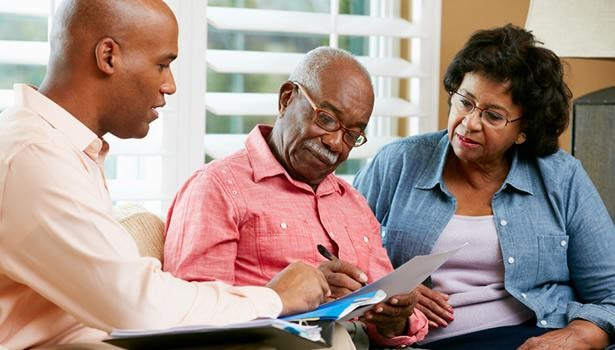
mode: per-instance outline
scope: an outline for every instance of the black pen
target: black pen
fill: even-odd
[[[332,261],[336,261],[338,260],[337,256],[336,256],[330,252],[327,248],[320,244],[318,244],[317,247],[318,252],[324,257],[329,260]]]
[[[337,256],[332,253],[324,246],[320,244],[317,244],[317,249],[320,254],[327,259],[331,261],[335,261],[339,260]],[[367,284],[368,283],[362,282],[360,282],[362,286],[366,286]]]

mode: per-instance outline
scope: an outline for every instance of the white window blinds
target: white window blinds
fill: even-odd
[[[326,45],[343,48],[355,54],[372,75],[377,98],[372,118],[367,131],[369,143],[350,152],[350,162],[371,157],[378,148],[399,136],[436,129],[439,49],[440,1],[396,1],[390,0],[354,1],[331,0],[327,1],[306,1],[301,4],[270,1],[210,1],[206,11],[208,24],[208,45],[206,52],[207,74],[205,151],[207,156],[214,159],[226,156],[241,148],[247,132],[258,122],[273,123],[277,110],[277,88],[286,79],[305,52],[319,45]],[[339,170],[338,174],[351,176],[363,162],[356,162]],[[407,12],[409,20],[402,18],[402,12]],[[220,86],[220,81],[228,82],[227,86]],[[265,81],[259,86],[258,79]]]
[[[109,135],[105,137],[111,144],[111,152],[106,163],[106,172],[113,201],[128,201],[141,203],[154,212],[164,214],[177,190],[199,165],[207,161],[225,156],[242,147],[246,134],[258,123],[274,123],[277,112],[277,91],[305,52],[321,45],[343,48],[354,54],[367,68],[372,75],[377,98],[372,119],[367,131],[369,142],[351,152],[349,160],[338,169],[337,173],[349,179],[380,146],[400,136],[437,129],[437,97],[439,82],[440,0],[309,0],[297,1],[273,0],[166,0],[177,16],[180,25],[179,58],[172,66],[178,90],[176,94],[168,97],[160,118],[151,125],[150,133],[144,140],[119,140]],[[12,84],[18,82],[41,83],[49,53],[47,33],[49,15],[60,0],[22,0],[18,2],[0,1],[0,110],[12,104]],[[20,33],[16,33],[14,21],[19,22]]]

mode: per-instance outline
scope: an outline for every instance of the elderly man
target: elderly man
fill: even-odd
[[[292,265],[265,287],[235,287],[220,283],[188,283],[162,271],[159,260],[140,257],[133,239],[113,218],[102,165],[109,146],[102,138],[107,132],[123,138],[146,136],[150,122],[157,118],[156,108],[165,104],[164,96],[175,92],[175,84],[169,66],[177,55],[178,25],[170,9],[160,0],[64,0],[51,34],[51,54],[46,77],[39,89],[24,85],[15,85],[16,104],[0,115],[0,348],[21,349],[37,346],[103,339],[112,328],[159,328],[196,324],[221,324],[308,310],[318,305],[330,291],[322,273],[313,267],[303,264]]]
[[[373,108],[374,97],[369,74],[351,55],[341,50],[323,47],[308,53],[279,91],[278,116],[274,127],[259,125],[249,134],[244,149],[222,160],[210,163],[197,170],[178,193],[169,212],[164,257],[164,269],[179,277],[193,281],[209,281],[218,280],[237,285],[263,284],[288,264],[299,259],[317,267],[325,274],[334,297],[343,295],[360,287],[362,283],[378,279],[392,270],[387,254],[381,245],[378,223],[362,196],[348,184],[332,174],[338,165],[346,160],[351,149],[367,142],[364,132]],[[426,320],[420,312],[413,314],[414,296],[409,293],[395,296],[377,305],[364,315],[370,339],[380,345],[390,346],[407,345],[423,337],[426,332]],[[315,247],[321,243],[341,259],[324,262]]]

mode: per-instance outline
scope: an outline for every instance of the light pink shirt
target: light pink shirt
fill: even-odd
[[[16,106],[0,114],[0,347],[19,349],[34,346],[101,339],[114,328],[150,329],[193,324],[219,324],[243,321],[258,317],[277,317],[283,307],[278,296],[272,289],[261,287],[233,287],[219,282],[191,283],[176,278],[161,270],[161,263],[154,258],[140,257],[136,246],[130,235],[113,219],[110,199],[105,186],[102,164],[108,145],[61,107],[27,85],[15,85]]]
[[[218,280],[238,285],[262,285],[293,261],[303,261],[316,267],[325,260],[316,249],[317,244],[322,244],[342,259],[355,265],[365,272],[370,282],[380,278],[393,270],[379,233],[379,224],[364,198],[349,184],[331,174],[322,181],[315,191],[306,183],[293,179],[276,159],[266,141],[272,127],[261,125],[252,130],[246,141],[246,148],[224,159],[204,165],[180,189],[169,212],[164,254],[165,270],[187,280],[204,281]],[[425,316],[417,310],[409,321],[411,325],[408,335],[389,339],[377,336],[374,329],[370,329],[372,340],[377,339],[380,345],[394,345],[409,344],[424,337],[428,327]]]

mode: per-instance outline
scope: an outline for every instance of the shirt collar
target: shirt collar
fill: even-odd
[[[90,158],[98,163],[103,163],[105,158],[108,153],[109,149],[109,144],[105,140],[100,138],[96,138],[83,150]]]
[[[293,179],[279,162],[272,152],[267,142],[267,138],[274,127],[267,125],[257,125],[249,134],[245,142],[246,151],[254,174],[254,181],[259,182],[266,178],[281,175],[285,176],[287,180],[297,187],[306,190],[312,191],[311,186],[304,182]],[[339,179],[330,173],[318,186],[316,193],[320,195],[324,195],[334,192],[343,193],[344,189]]]
[[[503,188],[507,185],[509,185],[519,191],[525,192],[533,195],[534,191],[533,186],[530,163],[528,159],[520,154],[517,149],[513,146],[511,167],[505,181]]]
[[[432,155],[416,186],[418,189],[433,189],[437,184],[446,193],[443,178],[443,172],[447,157],[450,148],[450,144],[447,132],[444,131],[436,149]],[[529,161],[520,155],[515,147],[512,151],[512,161],[510,170],[500,190],[510,186],[520,191],[533,194],[533,187],[531,179],[531,171]]]
[[[444,186],[442,176],[445,163],[449,148],[448,134],[444,131],[435,150],[428,161],[425,169],[417,182],[416,187],[420,189],[433,189],[436,185],[440,184],[441,189],[444,191]]]
[[[67,111],[53,101],[37,91],[35,87],[25,84],[14,84],[15,105],[21,107],[29,109],[36,113],[54,128],[65,135],[67,140],[75,145],[79,150],[84,151],[91,158],[96,161],[103,160],[109,148],[108,144]]]

